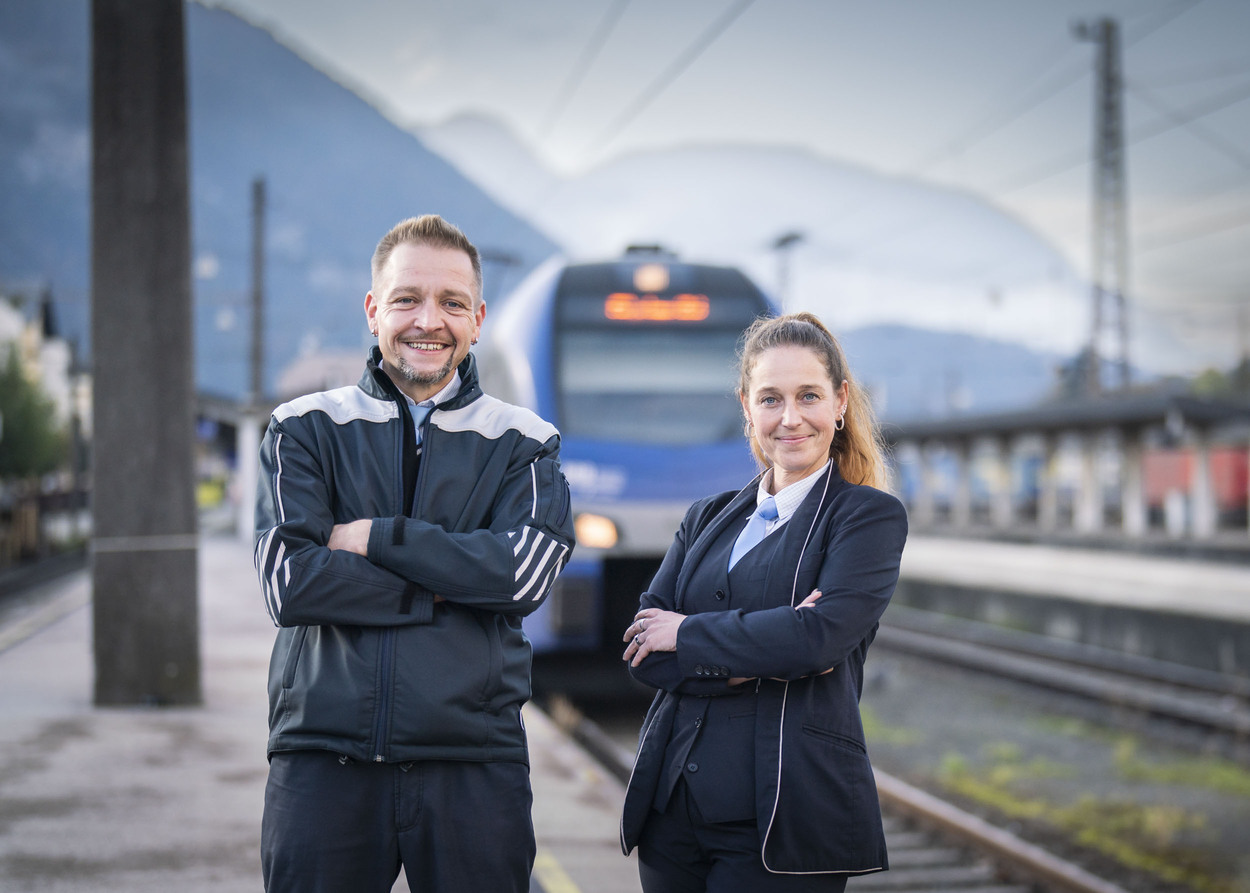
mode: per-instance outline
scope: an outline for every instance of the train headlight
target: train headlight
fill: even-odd
[[[578,544],[585,547],[605,549],[615,546],[618,541],[618,533],[615,523],[609,518],[594,513],[582,513],[577,515],[574,522],[576,539]]]

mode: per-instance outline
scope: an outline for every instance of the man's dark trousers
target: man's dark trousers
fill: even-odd
[[[532,798],[527,765],[516,762],[423,761],[408,763],[365,763],[320,750],[273,754],[271,758],[262,829],[262,862],[267,893],[389,893],[402,865],[412,893],[453,893],[458,890],[526,893],[536,850],[531,816]]]

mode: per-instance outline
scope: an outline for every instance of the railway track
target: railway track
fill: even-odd
[[[1075,864],[1058,857],[901,780],[878,770],[877,775],[891,865],[890,871],[851,879],[847,890],[877,893],[935,893],[942,890],[963,893],[1129,893],[1124,888],[1095,876]],[[620,742],[625,733],[612,734],[587,717],[565,698],[553,696],[543,705],[554,721],[584,747],[609,773],[626,783],[632,766],[632,752]]]
[[[1239,762],[1250,762],[1250,680],[1007,629],[894,605],[881,626],[875,645],[883,651],[896,651],[1010,680],[1084,702],[1107,716],[1142,717],[1157,721],[1153,730],[1167,738],[1173,733],[1202,736],[1214,749]]]
[[[1057,778],[1065,778],[1070,770],[1046,759],[1068,759],[1070,743],[1065,731],[1049,730],[1045,716],[1083,716],[1114,735],[1120,729],[1140,742],[1156,740],[1157,749],[1141,743],[1142,766],[1156,762],[1168,747],[1193,755],[1222,755],[1243,765],[1250,763],[1250,681],[893,605],[874,643],[879,689],[866,699],[885,712],[887,728],[915,731],[925,743],[920,771],[907,774],[908,780],[932,777],[939,756],[950,752],[977,760],[976,742],[1016,743],[1036,733],[1023,747]],[[993,825],[893,775],[878,771],[878,785],[887,822],[892,867],[890,872],[852,880],[847,890],[960,891],[983,893],[1074,891],[1107,893],[1126,889],[1004,830],[1013,822],[994,807],[980,812],[997,816]],[[587,698],[588,711],[610,730],[605,733],[573,711],[561,723],[611,771],[627,776],[642,708],[614,716]],[[1059,845],[1133,891],[1191,889],[1174,874],[1169,881],[1145,867],[1127,868],[1105,850],[1092,859],[1069,839]],[[1126,787],[1123,780],[1104,787],[1105,773],[1086,790],[1090,799],[1135,816],[1160,814],[1158,796],[1147,783]],[[1178,782],[1171,795],[1192,804],[1193,815],[1240,820],[1232,794],[1204,793],[1206,781]],[[950,713],[909,712],[908,699],[939,693],[959,692],[953,700],[938,699]],[[1056,825],[1041,822],[1022,829],[1036,842],[1066,837]],[[995,697],[1018,707],[1002,727],[1018,734],[997,737]],[[905,772],[918,749],[896,744],[888,764]],[[1079,764],[1070,764],[1072,774],[1099,763],[1100,747],[1081,747]],[[1213,859],[1235,858],[1214,839],[1201,851]],[[1063,792],[1060,779],[1049,802],[1059,808],[1079,799]],[[957,729],[970,724],[982,738],[961,737]],[[966,789],[958,802],[969,803]],[[984,772],[994,761],[982,760]]]

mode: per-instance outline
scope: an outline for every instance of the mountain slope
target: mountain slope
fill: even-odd
[[[849,330],[840,337],[849,365],[861,383],[871,391],[878,414],[885,420],[901,422],[946,416],[958,412],[976,414],[1023,407],[1042,400],[1056,385],[1056,371],[1064,361],[1063,355],[1029,350],[1016,344],[960,333],[940,332],[899,325],[881,325]]]
[[[487,255],[505,260],[486,264],[488,301],[494,299],[522,274],[558,249],[552,240],[503,207],[410,134],[396,127],[359,97],[316,70],[264,32],[225,11],[188,4],[186,22],[198,385],[224,394],[241,394],[247,380],[251,231],[251,182],[258,176],[267,181],[265,382],[304,350],[317,346],[363,348],[367,335],[362,306],[369,283],[369,259],[378,238],[400,218],[435,211],[460,226]],[[50,280],[72,335],[85,336],[89,284],[88,219],[89,3],[85,0],[18,0],[0,5],[0,66],[7,88],[0,95],[0,281],[18,287]]]
[[[84,334],[88,290],[89,166],[90,153],[88,72],[89,42],[86,0],[22,0],[0,4],[0,135],[0,286],[7,290],[36,292],[47,284],[63,303],[59,316],[75,334]]]

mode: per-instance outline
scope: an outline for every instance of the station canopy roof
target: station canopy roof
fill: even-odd
[[[1018,410],[977,415],[959,415],[883,425],[883,434],[888,442],[973,438],[986,436],[1034,433],[1086,432],[1113,428],[1136,430],[1159,427],[1178,432],[1186,427],[1207,430],[1250,423],[1250,400],[1216,400],[1185,394],[1142,392],[1111,394],[1099,397],[1058,400]]]

